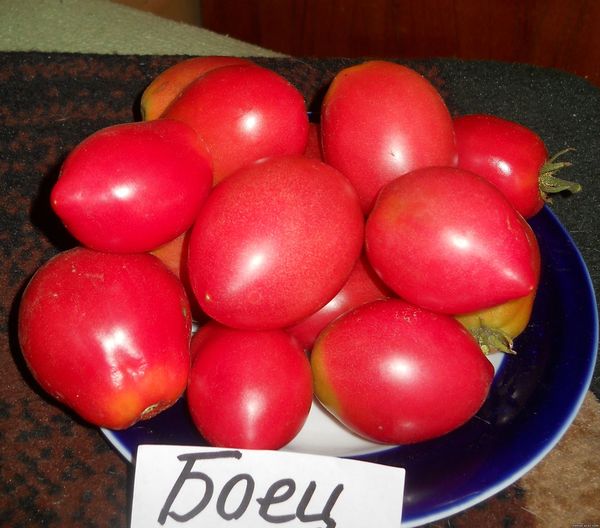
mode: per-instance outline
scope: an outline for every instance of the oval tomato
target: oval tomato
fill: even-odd
[[[328,302],[341,289],[362,250],[364,223],[356,192],[342,174],[320,161],[300,156],[287,156],[267,159],[247,166],[216,185],[202,208],[189,238],[188,273],[193,291],[203,311],[210,317],[228,326],[253,329],[284,328],[307,316]]]
[[[62,166],[59,177],[51,192],[51,205],[72,235],[84,245],[96,250],[122,253],[150,251],[180,235],[191,226],[212,185],[212,175],[209,154],[197,133],[188,125],[172,120],[160,120],[113,125],[98,131],[85,139],[73,149]]]
[[[210,150],[214,166],[214,182],[217,183],[239,168],[251,162],[265,157],[304,153],[308,139],[308,119],[306,106],[302,94],[284,78],[272,71],[257,65],[242,66],[227,66],[210,71],[189,85],[164,113],[164,117],[180,120],[193,126],[206,142]]]
[[[83,248],[76,248],[58,254],[39,269],[26,287],[19,308],[19,342],[28,367],[44,390],[88,421],[96,425],[116,429],[126,428],[141,419],[149,418],[173,404],[184,391],[189,373],[191,322],[189,304],[179,280],[156,258],[146,254],[119,254],[101,253]]]
[[[221,67],[233,65],[244,65],[253,64],[250,60],[238,57],[224,56],[204,56],[200,57],[193,57],[176,63],[156,76],[143,92],[140,101],[140,108],[143,120],[150,120],[159,118],[170,104],[194,81],[209,71]]]
[[[357,261],[348,279],[340,291],[325,306],[294,325],[286,329],[291,335],[295,337],[306,350],[310,349],[318,335],[329,323],[339,316],[362,304],[382,298],[390,296],[391,292],[372,269],[365,255],[363,255]]]
[[[443,99],[431,83],[415,71],[407,67],[387,61],[369,61],[364,63],[341,70],[336,76],[328,89],[322,104],[321,120],[322,140],[324,159],[347,176],[358,192],[364,212],[369,211],[378,192],[383,185],[402,174],[421,167],[436,165],[454,165],[456,156],[452,119]]]
[[[195,357],[191,371],[187,393],[188,406],[195,425],[206,440],[214,446],[254,449],[279,449],[292,440],[300,430],[308,415],[312,402],[312,376],[308,359],[296,341],[282,330],[259,331],[235,330],[223,326],[201,333],[192,343],[192,353]]]
[[[550,194],[565,191],[578,192],[581,188],[579,184],[557,178],[555,174],[558,170],[571,164],[564,162],[557,162],[557,155],[550,159],[544,142],[534,131],[517,123],[491,115],[473,114],[454,118],[454,125],[458,156],[458,167],[472,171],[488,180],[501,190],[516,209],[527,219],[540,211]]]
[[[462,425],[477,412],[487,397],[494,372],[493,366],[483,354],[473,337],[452,317],[427,311],[398,299],[386,299],[365,304],[333,321],[319,336],[312,351],[311,359],[316,396],[335,417],[357,434],[378,442],[400,444],[418,442],[442,435]]]
[[[529,237],[529,229],[523,217],[517,213],[498,189],[482,178],[470,172],[450,167],[431,167],[417,170],[402,176],[384,186],[366,224],[366,249],[369,260],[382,279],[396,294],[410,302],[438,312],[453,314],[468,312],[490,307],[528,294],[535,289],[537,282],[537,251]]]

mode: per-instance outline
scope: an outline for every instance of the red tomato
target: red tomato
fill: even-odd
[[[101,253],[83,248],[76,248],[58,254],[39,269],[26,288],[19,307],[19,340],[27,365],[44,390],[88,421],[96,425],[116,429],[126,428],[139,420],[151,417],[173,404],[184,391],[189,373],[191,321],[188,302],[179,280],[156,258],[147,254],[122,254]]]
[[[434,167],[417,170],[402,176],[387,185],[381,192],[366,225],[366,248],[368,257],[375,270],[395,293],[410,302],[434,311],[453,314],[470,312],[497,305],[512,299],[528,295],[537,286],[537,248],[529,238],[530,229],[523,217],[516,212],[498,189],[482,178],[470,172],[450,167]]]
[[[541,263],[541,257],[537,240],[534,231],[526,224],[527,231],[534,256],[534,268],[536,280],[536,286],[528,295],[510,300],[498,305],[463,314],[455,314],[455,318],[464,325],[478,341],[479,345],[486,354],[495,352],[516,353],[513,348],[513,340],[525,330],[530,320],[539,283]]]
[[[194,81],[209,71],[221,67],[232,65],[252,64],[252,62],[244,58],[227,56],[201,56],[183,60],[166,69],[157,76],[153,80],[144,91],[141,97],[140,104],[141,113],[144,120],[150,120],[159,118],[170,104],[176,98]]]
[[[279,449],[293,439],[300,430],[306,419],[312,403],[312,376],[308,359],[296,341],[282,330],[258,331],[238,330],[222,327],[209,332],[193,343],[195,359],[191,371],[187,394],[188,404],[193,421],[206,440],[214,446],[254,449]]]
[[[62,167],[59,178],[51,193],[51,205],[71,233],[85,246],[101,251],[128,253],[150,251],[178,236],[191,226],[212,185],[210,161],[206,148],[197,134],[191,127],[176,120],[160,120],[113,125],[96,132],[84,140],[70,153]]]
[[[251,329],[284,328],[307,316],[328,302],[343,286],[360,254],[363,241],[364,223],[357,196],[351,184],[338,171],[319,161],[298,155],[266,159],[245,167],[217,185],[203,206],[191,233],[188,258],[189,276],[192,289],[203,311],[210,317],[228,326]]]
[[[164,114],[165,117],[181,120],[193,126],[205,140],[210,150],[214,165],[214,183],[218,182],[236,170],[253,161],[266,157],[290,154],[302,154],[306,148],[308,137],[308,119],[306,107],[302,94],[284,78],[272,71],[255,65],[242,66],[226,66],[210,71],[187,87],[180,97],[171,104]]]
[[[442,98],[432,84],[414,70],[401,65],[385,61],[371,61],[341,70],[334,79],[327,92],[322,105],[321,122],[324,159],[346,175],[357,189],[364,212],[369,211],[378,192],[383,185],[400,175],[420,167],[436,165],[451,165],[455,163],[456,154],[451,116]]]
[[[417,442],[440,436],[462,425],[476,413],[486,399],[493,377],[494,369],[468,331],[452,317],[427,311],[397,299],[387,299],[365,304],[333,321],[320,335],[315,344],[311,357],[316,395],[329,411],[345,425],[360,435],[378,442],[400,444]]]
[[[559,179],[554,174],[560,169],[571,164],[556,161],[556,156],[550,159],[545,145],[540,137],[530,129],[514,122],[490,115],[474,114],[454,118],[454,125],[458,155],[458,166],[476,173],[497,186],[505,195],[514,207],[526,218],[533,216],[540,210],[548,199],[548,194],[568,190],[575,193],[581,189],[579,184]]]
[[[317,311],[291,327],[287,328],[288,333],[294,336],[306,350],[310,349],[318,335],[332,320],[341,315],[362,304],[392,295],[390,291],[372,269],[366,257],[362,255],[357,261],[351,274],[344,286],[327,304]]]

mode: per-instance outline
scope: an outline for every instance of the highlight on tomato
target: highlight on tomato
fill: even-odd
[[[20,303],[18,335],[22,353],[33,376],[46,392],[90,423],[113,429],[127,428],[140,420],[151,418],[176,402],[186,389],[190,364],[191,317],[188,301],[181,283],[156,257],[145,253],[133,254],[105,253],[78,247],[58,254],[41,266],[26,287]]]
[[[538,279],[538,249],[530,237],[530,229],[526,222],[495,186],[472,172],[452,167],[431,167],[410,172],[395,179],[383,188],[367,221],[365,239],[367,255],[373,267],[383,280],[399,297],[430,310],[450,314],[470,312],[494,306],[529,294],[535,289]]]
[[[321,110],[321,126],[323,155],[325,160],[344,174],[356,188],[365,214],[369,212],[378,193],[382,186],[400,175],[425,166],[454,165],[456,161],[456,152],[452,119],[445,102],[435,87],[424,77],[413,69],[390,61],[372,60],[340,70],[335,76],[326,93]]]
[[[513,354],[519,352],[513,348],[514,340],[525,330],[530,320],[539,284],[540,276],[541,260],[539,248],[535,234],[527,223],[526,228],[534,255],[535,261],[536,283],[534,289],[527,295],[507,301],[499,305],[486,308],[469,313],[455,315],[455,318],[465,326],[477,340],[482,350],[486,354],[498,352]]]
[[[364,221],[356,191],[340,172],[318,160],[298,155],[268,158],[244,167],[215,186],[201,210],[190,235],[187,264],[191,287],[204,313],[221,323],[235,328],[256,329],[283,328],[294,324],[325,305],[342,287],[350,274],[363,247]]]
[[[399,299],[386,299],[364,304],[334,320],[319,336],[313,348],[311,359],[316,395],[323,405],[343,424],[356,433],[373,441],[394,444],[407,444],[434,438],[450,432],[466,422],[479,410],[486,398],[493,378],[494,368],[469,332],[454,317],[429,311]]]
[[[231,329],[213,322],[192,341],[192,354],[194,358],[187,389],[187,403],[194,423],[202,435],[211,445],[251,449],[279,449],[291,441],[302,428],[311,407],[313,394],[310,364],[304,352],[295,339],[282,330],[255,331]]]
[[[537,213],[546,203],[551,201],[551,195],[567,191],[574,194],[582,189],[580,184],[559,178],[556,173],[572,164],[560,159],[569,149],[563,150],[550,157],[542,138],[531,129],[515,122],[492,115],[482,114],[471,114],[457,117],[453,120],[458,157],[458,167],[471,171],[485,178],[499,188],[513,205],[525,218],[529,218]]]

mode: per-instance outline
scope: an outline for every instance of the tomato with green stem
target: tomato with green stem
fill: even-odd
[[[526,218],[533,216],[550,200],[550,195],[566,191],[573,193],[581,191],[580,184],[558,178],[556,174],[560,170],[570,166],[569,162],[559,159],[571,149],[567,148],[550,157],[542,138],[532,130],[518,123],[492,115],[482,114],[471,114],[457,117],[453,119],[458,157],[458,167],[471,171],[485,178],[499,188],[519,212]]]

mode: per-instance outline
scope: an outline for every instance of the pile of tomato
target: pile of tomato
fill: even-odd
[[[141,101],[143,120],[106,127],[85,139],[67,156],[51,194],[51,207],[80,245],[55,256],[39,268],[24,291],[19,314],[19,340],[27,365],[43,389],[92,424],[119,430],[153,416],[185,396],[193,421],[207,441],[216,446],[276,449],[290,442],[303,426],[315,398],[347,428],[375,442],[402,444],[434,438],[461,426],[479,410],[490,390],[494,369],[486,354],[512,351],[512,341],[527,326],[539,281],[540,255],[536,238],[526,219],[539,212],[549,191],[578,190],[574,184],[557,180],[554,173],[568,164],[549,157],[541,137],[525,126],[490,115],[452,116],[436,88],[415,70],[389,61],[368,61],[339,71],[327,89],[317,122],[310,122],[301,92],[281,76],[244,58],[204,57],[185,60],[164,71],[145,89]]]

